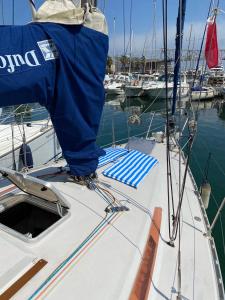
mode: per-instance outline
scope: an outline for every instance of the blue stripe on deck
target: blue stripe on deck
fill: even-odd
[[[106,165],[106,164],[114,161],[120,157],[127,154],[128,152],[128,150],[123,148],[113,148],[112,147],[104,149],[106,153],[106,155],[105,156],[101,156],[99,159],[98,167],[102,167],[102,166]]]
[[[110,167],[103,172],[103,175],[107,176],[107,177],[115,179],[119,181],[135,188],[137,188],[139,184],[150,171],[158,162],[159,161],[155,158],[135,150],[132,150],[128,155],[120,161],[118,162],[114,165]]]

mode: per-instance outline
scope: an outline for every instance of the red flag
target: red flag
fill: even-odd
[[[205,56],[207,64],[209,68],[217,67],[218,65],[218,50],[217,33],[217,29],[215,19],[211,19],[208,23],[207,31],[207,35],[205,49]]]

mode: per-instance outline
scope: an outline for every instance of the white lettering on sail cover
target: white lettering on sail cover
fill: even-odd
[[[33,68],[41,65],[36,54],[36,50],[32,50],[26,52],[22,54],[12,54],[0,55],[0,69],[6,69],[8,73],[12,74],[16,71],[15,70],[23,65],[26,65]],[[38,46],[40,49],[45,61],[53,60],[59,57],[59,54],[57,49],[53,41],[51,40],[42,40],[44,41],[39,41],[37,42]]]
[[[7,68],[7,72],[10,73],[14,73],[16,67],[19,67],[23,65],[27,65],[31,67],[35,67],[40,65],[40,64],[36,55],[35,50],[32,50],[25,53],[24,57],[21,56],[23,55],[17,54],[1,56],[0,57],[0,69],[2,69]]]

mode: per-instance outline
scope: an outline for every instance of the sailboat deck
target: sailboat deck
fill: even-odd
[[[25,123],[24,126],[24,131],[27,143],[28,142],[29,142],[37,137],[42,134],[44,130],[52,128],[51,123],[50,121],[48,126],[47,124],[47,120],[42,120],[38,121],[32,121],[32,125],[27,127]],[[11,124],[0,124],[0,130],[1,134],[0,141],[1,146],[0,151],[0,157],[12,151],[12,131]],[[18,125],[13,125],[14,137],[13,141],[14,145],[14,149],[19,148],[23,142],[23,125],[21,124],[16,124]]]
[[[106,214],[105,210],[109,203],[94,191],[67,181],[67,174],[58,172],[60,166],[66,164],[62,161],[39,170],[34,174],[44,180],[49,181],[60,191],[70,206],[68,215],[57,225],[52,227],[49,233],[39,237],[31,242],[26,242],[1,230],[0,249],[3,244],[14,247],[12,253],[1,252],[0,261],[3,262],[6,256],[9,261],[15,255],[16,249],[26,257],[30,257],[34,260],[43,259],[48,262],[25,286],[20,289],[12,299],[63,299],[98,300],[133,299],[131,293],[143,256],[155,208],[162,208],[162,219],[157,252],[149,293],[148,299],[176,299],[178,288],[177,266],[178,248],[177,240],[174,248],[168,245],[167,189],[166,184],[166,165],[165,144],[156,143],[151,153],[159,162],[145,178],[137,190],[102,175],[102,171],[110,165],[102,167],[98,171],[100,186],[109,191],[116,199],[118,203],[127,206],[130,211],[110,213]],[[203,234],[206,230],[198,198],[195,192],[191,177],[188,175],[183,204],[181,226],[181,289],[182,299],[202,299],[206,300],[219,299],[218,284],[209,241]],[[175,195],[175,203],[177,203],[178,183],[178,158],[176,152],[172,152],[172,166],[173,184]],[[4,272],[0,270],[0,283],[4,276]],[[182,164],[182,172],[184,172],[184,165]]]

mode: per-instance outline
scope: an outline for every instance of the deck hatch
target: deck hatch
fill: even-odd
[[[27,202],[19,202],[0,213],[0,223],[29,238],[34,238],[38,236],[48,228],[62,218],[59,215],[53,212],[37,206],[31,203]]]
[[[22,173],[5,168],[0,168],[0,173],[19,188],[19,189],[28,194],[32,195],[50,202],[57,203],[58,203],[65,208],[69,208],[65,200],[58,190],[56,190],[52,184],[48,182],[42,180],[28,175],[29,174]]]
[[[58,223],[65,217],[69,215],[69,206],[66,201],[58,191],[51,183],[14,171],[3,168],[0,168],[0,174],[1,174],[20,189],[13,193],[6,193],[4,196],[0,197],[0,228],[5,231],[17,237],[27,241],[31,241],[43,234],[45,234],[51,230]]]

